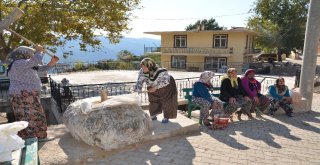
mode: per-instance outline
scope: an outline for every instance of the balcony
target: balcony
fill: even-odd
[[[146,52],[144,53],[161,53],[180,54],[194,54],[213,55],[228,55],[233,54],[233,48],[231,47],[225,48],[221,48],[203,47],[194,47],[182,48],[164,47],[145,47],[144,51]]]
[[[259,48],[249,48],[251,49],[247,48],[245,50],[245,54],[248,54],[246,55],[251,54],[257,54],[261,53],[262,50]]]

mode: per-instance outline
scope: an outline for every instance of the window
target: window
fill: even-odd
[[[186,68],[186,56],[172,56],[171,63],[171,68],[184,69]]]
[[[185,35],[178,35],[174,36],[174,47],[177,48],[186,48],[187,46],[187,36]]]
[[[206,70],[213,70],[218,71],[219,69],[223,69],[226,65],[227,67],[227,59],[225,58],[208,57],[207,57],[205,59],[205,66],[204,66]]]
[[[213,47],[216,48],[227,48],[227,46],[228,36],[226,35],[214,35],[214,43]]]

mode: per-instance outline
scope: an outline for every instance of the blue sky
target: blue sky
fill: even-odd
[[[159,37],[152,35],[143,34],[143,32],[152,31],[183,31],[187,25],[195,22],[199,19],[208,19],[212,17],[215,18],[219,25],[229,28],[232,26],[245,26],[247,20],[251,14],[247,12],[253,7],[255,0],[199,0],[195,1],[183,0],[141,0],[142,9],[136,10],[132,12],[135,17],[130,23],[129,27],[133,30],[129,33],[123,34],[127,37],[142,38],[142,37],[151,38],[159,38]]]

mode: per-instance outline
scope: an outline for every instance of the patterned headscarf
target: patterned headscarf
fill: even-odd
[[[249,74],[254,73],[255,73],[255,70],[253,69],[250,69],[246,70],[244,77],[245,76],[246,78]]]
[[[144,58],[140,63],[140,65],[143,65],[147,67],[150,72],[153,72],[157,70],[158,68],[157,64],[150,58]]]
[[[213,86],[211,82],[211,80],[214,76],[215,74],[211,71],[204,71],[203,74],[202,72],[198,81],[204,83],[209,86],[211,87]]]
[[[7,59],[10,62],[12,62],[16,60],[24,59],[28,59],[32,57],[35,52],[35,49],[25,46],[21,46],[15,49],[10,53],[8,54]]]

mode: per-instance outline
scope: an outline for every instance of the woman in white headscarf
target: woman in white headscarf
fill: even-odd
[[[208,119],[209,116],[213,117],[213,111],[223,112],[223,105],[221,101],[217,98],[213,97],[209,92],[209,91],[213,86],[210,80],[214,77],[214,73],[210,71],[204,71],[203,74],[202,72],[198,81],[194,83],[193,87],[192,98],[192,102],[196,104],[201,105],[200,110],[200,117],[203,121],[204,125],[205,125],[211,128],[211,124]],[[213,109],[209,115],[209,111],[211,108]]]
[[[7,60],[12,62],[9,65],[7,74],[10,80],[9,95],[12,108],[14,115],[15,121],[25,121],[29,122],[28,127],[18,132],[18,135],[23,138],[28,138],[33,137],[44,138],[48,137],[46,132],[47,128],[46,116],[40,101],[41,81],[37,73],[39,71],[44,71],[55,65],[59,59],[55,55],[47,65],[41,65],[44,54],[43,53],[43,46],[37,45],[35,49],[25,46],[21,46],[15,49],[8,55]]]

